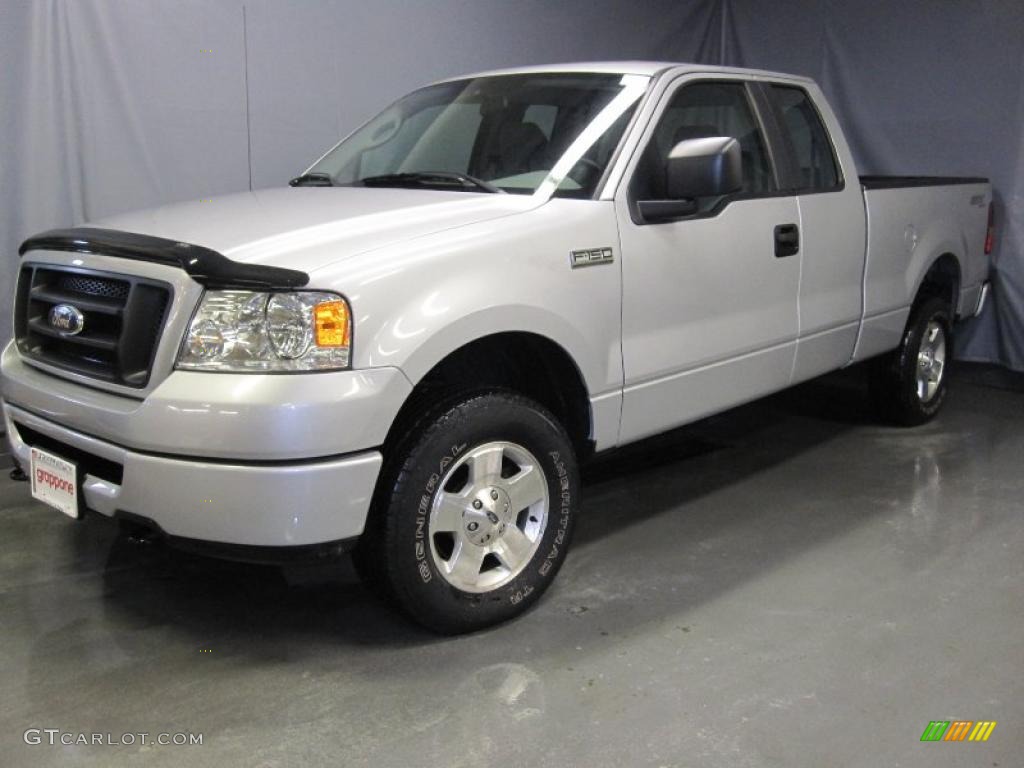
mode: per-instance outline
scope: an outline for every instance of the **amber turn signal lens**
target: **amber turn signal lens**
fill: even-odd
[[[315,343],[319,347],[345,347],[350,345],[350,320],[347,304],[341,300],[318,303],[314,308]]]

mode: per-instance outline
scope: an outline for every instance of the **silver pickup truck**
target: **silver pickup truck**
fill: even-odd
[[[172,543],[243,558],[316,557],[351,549],[361,573],[416,620],[440,632],[468,631],[510,618],[537,601],[565,560],[580,499],[579,462],[591,456],[869,358],[873,391],[889,420],[913,426],[934,416],[946,395],[954,322],[985,304],[992,234],[990,184],[981,178],[860,177],[835,117],[814,81],[782,74],[683,64],[623,62],[537,67],[472,75],[427,86],[397,101],[327,152],[288,186],[157,208],[31,237],[20,247],[13,338],[1,356],[3,412],[11,450],[31,481],[33,495],[75,518],[99,514],[166,537]]]

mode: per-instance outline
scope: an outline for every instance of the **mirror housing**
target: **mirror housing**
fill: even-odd
[[[733,193],[742,188],[742,162],[740,146],[736,139],[729,137],[710,137],[684,140],[675,145],[668,155],[666,166],[666,192],[671,199],[695,199],[721,196]]]
[[[676,144],[668,155],[665,168],[667,200],[641,200],[636,203],[639,216],[646,222],[668,221],[692,215],[699,210],[698,200],[702,198],[719,197],[733,193],[742,189],[742,159],[739,143],[732,137],[708,137],[684,140]]]

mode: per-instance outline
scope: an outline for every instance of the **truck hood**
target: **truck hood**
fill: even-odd
[[[531,196],[445,191],[343,187],[284,187],[228,195],[207,200],[178,203],[106,218],[89,225],[188,242],[215,250],[235,261],[291,268],[311,272],[348,257],[443,230],[529,210],[541,204]]]

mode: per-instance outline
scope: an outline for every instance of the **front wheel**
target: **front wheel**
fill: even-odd
[[[946,397],[948,372],[952,357],[952,331],[950,311],[947,303],[938,298],[929,298],[914,307],[899,347],[894,351],[877,359],[873,364],[872,377],[872,395],[877,407],[885,418],[901,425],[914,426],[927,422],[938,413]]]
[[[369,525],[355,556],[362,574],[394,600],[402,610],[423,625],[445,634],[476,630],[512,618],[531,606],[551,583],[564,560],[571,535],[580,487],[573,448],[563,428],[544,407],[518,394],[499,391],[474,395],[442,406],[424,418],[396,447]]]

